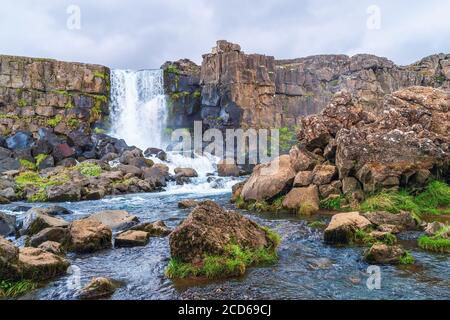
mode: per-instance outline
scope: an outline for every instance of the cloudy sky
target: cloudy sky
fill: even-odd
[[[450,53],[450,0],[413,1],[409,0],[222,0],[55,0],[14,0],[3,1],[0,10],[0,54],[7,54],[54,58],[64,60],[104,64],[111,67],[136,69],[157,68],[166,61],[189,58],[200,64],[202,54],[209,52],[217,39],[224,39],[239,43],[246,53],[262,53],[280,58],[291,58],[317,54],[341,53],[345,54],[370,53],[387,57],[399,64],[408,64],[428,55],[441,52]],[[71,5],[80,9],[80,28],[77,28],[77,10],[73,11]]]

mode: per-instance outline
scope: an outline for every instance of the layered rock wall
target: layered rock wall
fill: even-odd
[[[0,55],[0,133],[5,136],[18,131],[28,131],[35,133],[41,128],[45,127],[53,130],[58,134],[68,135],[71,131],[80,130],[89,134],[93,124],[108,114],[108,104],[110,88],[110,72],[108,68],[97,65],[64,62],[53,60]]]

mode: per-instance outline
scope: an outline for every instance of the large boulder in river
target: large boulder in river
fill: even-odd
[[[54,217],[48,216],[50,215],[45,214],[45,209],[34,208],[29,210],[24,220],[23,228],[24,232],[23,233],[29,235],[27,236],[32,236],[44,229],[49,228],[55,227],[64,228],[68,227],[69,223],[62,219]]]
[[[100,212],[90,215],[89,219],[97,221],[101,223],[107,227],[113,230],[121,230],[129,228],[139,222],[139,220],[135,215],[130,215],[127,211],[121,210],[108,210]]]
[[[331,220],[328,226],[324,232],[324,239],[326,243],[333,244],[349,244],[354,240],[354,236],[357,230],[364,230],[372,226],[372,223],[358,212],[347,212],[334,215]]]
[[[243,248],[258,250],[257,249],[274,247],[276,246],[268,236],[265,230],[249,219],[236,212],[225,210],[215,203],[211,201],[206,201],[199,204],[189,215],[170,235],[170,248],[172,257],[179,259],[185,262],[194,263],[201,262],[205,255],[224,255],[226,246],[232,244],[236,244]]]
[[[142,231],[133,230],[129,230],[118,234],[115,238],[114,245],[116,248],[125,247],[130,247],[145,246],[148,244],[150,236],[149,233]]]
[[[300,214],[305,215],[311,215],[315,213],[319,210],[319,195],[318,188],[315,184],[305,188],[293,188],[286,196],[282,203],[283,207],[287,209],[294,210]]]
[[[369,263],[376,264],[400,264],[402,259],[407,253],[402,247],[397,245],[393,246],[389,246],[385,244],[379,243],[375,243],[370,249],[366,251],[364,256],[365,260]]]
[[[112,246],[112,230],[100,222],[93,219],[83,219],[81,220],[77,220],[72,222],[69,228],[70,235],[69,246],[69,251],[73,251],[79,253],[89,253],[113,247]]]
[[[57,276],[65,274],[70,264],[68,261],[61,257],[52,253],[48,252],[38,248],[32,248],[27,247],[19,249],[19,262],[22,278],[31,279],[37,281],[42,281],[51,279]]]
[[[416,221],[409,212],[402,211],[399,213],[395,214],[387,212],[379,211],[377,212],[373,212],[365,213],[361,214],[366,218],[373,224],[377,226],[395,226],[398,230],[402,231],[407,230],[414,230],[418,227]]]
[[[37,247],[43,243],[49,241],[56,242],[62,244],[66,244],[68,240],[69,236],[69,232],[67,228],[55,227],[50,227],[42,230],[36,234],[31,237],[27,242],[31,247]]]
[[[198,174],[196,170],[191,168],[175,168],[174,171],[175,175],[179,177],[183,177],[190,178],[198,177]]]
[[[79,298],[85,300],[95,300],[109,297],[114,294],[117,288],[120,287],[120,283],[108,278],[101,277],[93,279],[82,289],[78,295]]]
[[[289,156],[283,155],[274,160],[269,163],[256,166],[252,174],[245,184],[241,193],[244,200],[249,201],[247,200],[263,201],[272,199],[281,193],[288,191],[292,186],[296,173],[291,165],[291,160]]]
[[[133,227],[129,230],[134,230],[146,232],[151,237],[164,237],[170,234],[173,230],[169,229],[163,221],[154,221],[156,222],[144,223],[140,224]]]

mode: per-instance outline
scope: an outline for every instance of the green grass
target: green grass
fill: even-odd
[[[410,252],[405,252],[405,254],[401,257],[400,257],[399,261],[401,265],[411,265],[415,263],[415,259],[414,258],[411,254]]]
[[[77,165],[76,168],[82,175],[90,177],[96,177],[100,176],[103,170],[102,169],[99,165],[98,165],[94,163],[84,162]]]
[[[0,298],[16,298],[21,296],[28,292],[33,290],[37,288],[37,284],[33,282],[28,280],[14,281],[5,280],[1,280],[0,283]]]
[[[418,243],[419,247],[425,250],[430,251],[442,253],[450,253],[450,238],[446,238],[442,235],[449,232],[450,226],[447,226],[442,229],[434,236],[423,236],[418,239]]]
[[[284,127],[283,127],[279,129],[279,150],[281,154],[289,152],[293,145],[297,144],[296,132],[296,128]]]
[[[450,205],[450,186],[444,182],[434,181],[429,184],[424,191],[416,196],[413,195],[404,190],[397,192],[383,192],[372,196],[366,199],[360,206],[360,210],[364,212],[385,211],[392,213],[398,213],[401,211],[407,211],[418,217],[425,214],[446,214],[450,213],[449,207]]]
[[[180,74],[180,70],[175,66],[177,65],[172,64],[170,65],[166,68],[166,70],[169,74],[170,73],[178,75]]]
[[[28,160],[24,159],[20,159],[19,161],[22,167],[26,168],[28,170],[36,170],[36,164]]]
[[[376,243],[382,243],[388,245],[393,245],[397,242],[397,238],[392,234],[388,233],[384,235],[381,239],[378,239],[372,236],[369,232],[360,229],[355,232],[354,238],[354,242],[358,244],[361,244],[365,246],[371,246]]]
[[[308,224],[308,226],[309,228],[314,229],[324,229],[328,226],[327,225],[325,222],[321,221],[314,221]]]
[[[338,211],[342,210],[342,206],[345,201],[345,197],[342,195],[338,196],[340,197],[330,198],[324,199],[320,201],[320,208],[325,209],[331,210]]]
[[[202,277],[206,277],[210,279],[224,278],[234,276],[239,276],[243,275],[248,267],[264,265],[271,265],[277,262],[278,258],[276,250],[281,242],[281,237],[275,232],[266,227],[262,227],[271,242],[270,246],[265,248],[253,249],[243,248],[236,244],[229,244],[224,249],[224,254],[220,256],[214,255],[205,255],[201,264],[197,265],[186,263],[175,257],[171,259],[165,272],[167,277],[175,279]]]
[[[55,127],[62,121],[62,116],[60,115],[56,115],[55,117],[48,120],[47,121],[47,125],[54,128]]]
[[[45,154],[40,154],[35,157],[36,163],[36,167],[40,167],[38,166],[49,156]]]
[[[67,121],[68,126],[73,129],[77,128],[80,124],[78,119],[74,118],[72,118]]]
[[[94,129],[94,133],[97,134],[102,134],[106,133],[106,130],[102,129],[97,127],[97,128]]]
[[[284,194],[283,196],[279,196],[270,202],[266,201],[246,201],[240,196],[236,199],[235,204],[237,208],[251,211],[262,212],[268,212],[277,213],[283,210],[282,204],[285,198]]]
[[[24,99],[20,99],[18,102],[18,106],[21,107],[26,107],[27,105],[27,101]]]

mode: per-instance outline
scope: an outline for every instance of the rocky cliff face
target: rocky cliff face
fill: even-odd
[[[219,40],[212,53],[204,55],[201,68],[190,63],[189,71],[180,72],[180,79],[187,77],[181,82],[190,83],[183,97],[189,97],[189,92],[201,90],[201,106],[196,102],[196,108],[192,108],[192,102],[182,103],[174,111],[174,118],[181,117],[179,111],[186,112],[181,106],[188,110],[190,118],[201,118],[207,127],[229,128],[227,127],[294,127],[299,125],[300,117],[318,113],[326,107],[336,92],[347,91],[367,110],[380,109],[385,95],[410,86],[427,86],[450,90],[450,55],[443,54],[431,56],[409,66],[398,66],[388,59],[369,55],[358,55],[351,57],[343,55],[322,55],[290,60],[277,60],[273,57],[256,54],[244,54],[239,45]],[[169,88],[169,95],[177,94],[179,89]],[[162,67],[168,72],[170,63]]]
[[[108,113],[108,105],[110,86],[110,70],[104,66],[62,62],[53,60],[6,56],[0,56],[0,134],[7,135],[20,131],[28,131],[35,133],[41,128],[45,127],[53,130],[58,134],[68,135],[72,131],[82,131],[88,134],[95,123]]]

